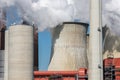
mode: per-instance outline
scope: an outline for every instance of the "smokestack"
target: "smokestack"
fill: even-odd
[[[84,68],[82,67],[86,68],[88,67],[87,56],[87,52],[86,47],[87,49],[86,45],[87,47],[86,41],[87,43],[86,38],[87,38],[86,35],[86,29],[88,25],[89,24],[82,23],[66,22],[61,26],[59,26],[55,28],[53,35],[53,43],[52,47],[53,45],[52,56],[51,61],[49,67],[48,71],[49,70],[59,70],[57,71],[66,70],[78,70],[80,68]]]
[[[5,11],[2,11],[4,10],[0,8],[0,50],[4,50],[5,44],[5,27],[6,29],[5,24],[5,17],[6,19]]]
[[[34,28],[34,71],[37,70],[38,70],[38,34],[37,30],[38,30],[35,26]]]
[[[9,62],[8,67],[8,77],[9,79],[7,80],[33,80],[33,40],[34,42],[33,37],[33,27],[25,25],[18,25],[14,26],[11,26],[9,29],[9,40],[8,38],[9,42],[8,49],[9,51],[8,64]]]
[[[101,0],[90,0],[90,38],[89,53],[89,68],[88,79],[91,80],[97,80],[95,79],[99,80],[103,80],[103,68],[102,61],[103,63],[102,54],[102,31],[101,27],[102,29],[101,24]]]

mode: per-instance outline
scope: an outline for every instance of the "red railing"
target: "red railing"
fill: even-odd
[[[87,80],[87,69],[83,68],[82,68],[78,71],[34,71],[34,80]]]

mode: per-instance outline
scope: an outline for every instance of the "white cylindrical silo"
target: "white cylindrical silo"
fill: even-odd
[[[4,69],[4,80],[8,80],[8,37],[9,31],[7,29],[5,32],[5,54],[4,58],[5,56]]]
[[[9,49],[8,64],[9,62],[8,71],[8,77],[9,79],[7,80],[33,80],[33,27],[25,25],[16,25],[14,26],[10,26],[9,31]]]
[[[101,0],[90,0],[90,34],[89,41],[90,39],[89,52],[89,63],[88,76],[88,80],[97,80],[95,79],[99,80],[103,80],[103,62],[102,55],[103,57],[102,52],[102,28],[101,30],[102,26],[101,19],[102,18],[101,14],[102,16],[101,11]]]
[[[49,65],[49,69],[47,70],[59,70],[57,71],[62,70],[78,70],[80,68],[87,68],[88,65],[87,60],[86,42],[86,29],[88,25],[83,23],[81,23],[67,22],[63,24],[63,26],[56,27],[54,31],[52,32],[54,32],[53,37],[53,49],[52,54],[51,61]]]

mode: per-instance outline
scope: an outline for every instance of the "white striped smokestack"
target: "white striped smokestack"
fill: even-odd
[[[103,76],[102,61],[102,31],[101,27],[102,29],[101,24],[101,0],[90,0],[90,39],[89,54],[89,60],[90,58],[89,62],[89,66],[88,79],[91,80],[97,80],[95,79],[99,80],[103,80]]]

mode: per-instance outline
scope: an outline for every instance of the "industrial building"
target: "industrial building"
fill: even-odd
[[[87,32],[89,24],[81,22],[64,22],[53,29],[52,38],[51,59],[48,67],[48,71],[38,71],[38,39],[38,35],[37,28],[34,26],[29,26],[31,25],[25,23],[18,25],[12,25],[8,28],[6,30],[5,24],[3,20],[5,19],[5,13],[3,12],[2,11],[3,17],[0,21],[0,80],[97,80],[120,80],[120,54],[119,56],[120,50],[120,37],[111,32],[109,28],[104,27],[104,29],[102,29],[101,15],[101,0],[91,0],[90,2],[91,6],[90,15],[90,32],[88,37]]]

